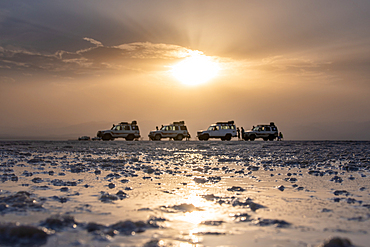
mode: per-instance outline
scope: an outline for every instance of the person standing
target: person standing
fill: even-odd
[[[242,140],[244,140],[244,136],[245,132],[243,127],[241,127],[241,136]]]
[[[237,135],[239,141],[240,139],[240,130],[238,126],[237,128]]]

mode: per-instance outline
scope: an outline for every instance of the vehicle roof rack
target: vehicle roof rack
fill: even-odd
[[[233,125],[234,123],[234,121],[232,120],[225,122],[217,122],[217,124],[226,124]]]
[[[179,121],[177,122],[173,122],[174,125],[183,125],[186,123],[183,121]]]
[[[127,122],[122,122],[119,124],[123,125],[127,125],[129,123]]]

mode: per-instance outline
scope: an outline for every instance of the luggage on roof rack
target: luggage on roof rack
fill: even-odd
[[[183,125],[186,123],[183,121],[179,121],[177,122],[173,122],[173,125]]]

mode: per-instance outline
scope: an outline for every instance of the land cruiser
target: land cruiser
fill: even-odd
[[[217,122],[216,124],[212,124],[207,130],[197,132],[197,136],[199,140],[207,140],[210,138],[220,138],[221,140],[225,140],[230,141],[232,137],[236,137],[237,135],[236,127],[234,123],[234,121],[230,121],[226,122]]]
[[[97,137],[101,138],[103,140],[113,140],[116,138],[124,138],[128,141],[132,141],[132,140],[140,138],[140,133],[139,128],[137,124],[137,121],[133,121],[130,123],[126,122],[122,122],[118,124],[113,126],[110,130],[106,130],[98,131],[97,133]]]
[[[249,140],[253,141],[257,138],[261,138],[265,141],[269,140],[272,141],[276,138],[278,137],[278,130],[273,121],[269,125],[263,124],[255,126],[253,126],[251,130],[245,132],[243,136],[244,141],[245,140]]]
[[[163,126],[158,130],[158,128],[154,131],[150,131],[149,135],[148,135],[150,140],[160,141],[163,138],[167,138],[176,140],[180,141],[184,138],[190,138],[190,135],[185,125],[184,121],[180,121],[178,122],[174,122],[171,124]]]

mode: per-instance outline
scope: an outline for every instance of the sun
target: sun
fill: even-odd
[[[218,75],[220,68],[218,63],[212,60],[212,58],[201,54],[193,54],[180,62],[173,66],[171,71],[173,76],[178,80],[184,84],[190,86],[199,85],[207,82]]]

